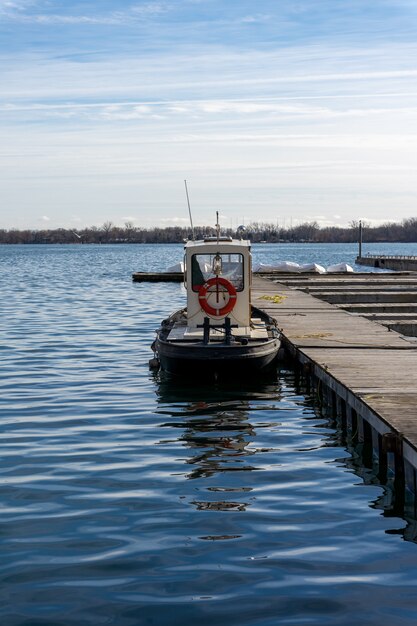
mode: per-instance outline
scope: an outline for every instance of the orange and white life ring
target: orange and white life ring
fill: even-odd
[[[201,308],[209,315],[215,317],[221,317],[225,316],[233,310],[237,300],[237,293],[233,284],[224,278],[217,276],[206,281],[205,284],[200,287],[198,297]],[[219,293],[223,294],[227,293],[229,297],[224,306],[217,308],[210,305],[207,298],[212,294],[217,294],[217,300],[219,300]],[[218,288],[222,286],[222,290]]]

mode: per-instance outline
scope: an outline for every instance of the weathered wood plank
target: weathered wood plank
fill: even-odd
[[[311,295],[278,284],[274,285],[275,291],[262,279],[255,277],[253,283],[253,303],[276,319],[283,332],[285,341],[302,361],[310,362],[343,389],[351,393],[376,416],[391,428],[402,434],[406,442],[417,452],[417,343],[398,334],[370,320],[353,315],[324,301],[319,301]],[[274,302],[274,294],[279,297]]]
[[[256,277],[253,284],[252,299],[254,305],[264,310],[277,320],[279,326],[283,328],[285,337],[298,347],[319,346],[347,348],[370,347],[381,347],[407,349],[416,347],[398,333],[391,332],[386,327],[364,318],[360,318],[300,291],[283,289],[280,284],[275,285],[275,295],[278,301],[274,301],[274,291],[268,291],[268,285]]]

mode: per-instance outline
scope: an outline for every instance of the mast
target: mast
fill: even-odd
[[[192,239],[193,241],[195,240],[195,236],[192,218],[190,203],[189,198],[188,190],[187,186],[187,182],[188,181],[184,180],[185,187],[187,200],[189,215],[191,226],[192,235]]]

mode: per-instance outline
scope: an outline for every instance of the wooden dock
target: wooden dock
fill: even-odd
[[[406,335],[417,337],[417,274],[412,272],[380,273],[337,275],[284,276],[278,280],[287,286],[301,290],[347,311],[377,321],[391,329]]]
[[[367,255],[365,256],[359,256],[355,259],[357,264],[371,267],[402,271],[406,270],[413,271],[417,271],[417,256],[375,255]]]
[[[283,340],[286,350],[314,375],[366,420],[381,438],[389,433],[396,435],[401,443],[403,457],[414,469],[414,484],[416,479],[415,470],[417,466],[417,342],[365,318],[359,317],[290,286],[254,276],[252,298],[253,304],[262,309],[275,318],[283,333]]]

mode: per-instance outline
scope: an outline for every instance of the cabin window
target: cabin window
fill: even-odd
[[[219,275],[231,282],[237,291],[242,291],[244,287],[244,281],[243,266],[244,260],[242,254],[223,253],[219,254],[197,254],[192,256],[191,261],[192,290],[198,292],[200,287],[208,280],[216,276],[214,270],[215,266],[221,265],[221,272]]]

